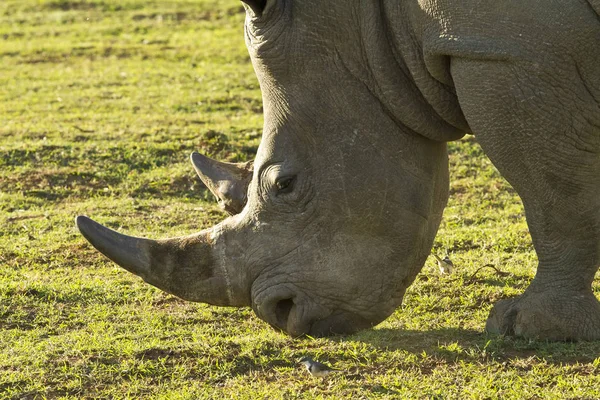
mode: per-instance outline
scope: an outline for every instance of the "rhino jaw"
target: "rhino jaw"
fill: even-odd
[[[249,300],[237,283],[232,283],[226,267],[219,262],[219,257],[214,256],[215,251],[216,229],[205,230],[191,236],[162,240],[154,240],[123,235],[96,222],[85,216],[77,216],[76,225],[84,237],[100,252],[123,268],[141,277],[145,281],[158,288],[186,300],[224,306],[249,306]]]

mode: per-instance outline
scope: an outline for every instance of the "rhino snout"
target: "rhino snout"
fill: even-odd
[[[331,336],[337,334],[349,334],[375,325],[379,321],[371,321],[358,314],[342,310],[330,309],[319,305],[315,300],[296,293],[285,286],[284,288],[275,288],[269,293],[258,296],[253,303],[253,308],[258,316],[275,328],[285,332],[293,337],[308,335],[315,337]]]

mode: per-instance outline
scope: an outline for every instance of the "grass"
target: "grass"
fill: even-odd
[[[222,160],[240,161],[252,158],[259,143],[262,123],[260,91],[243,44],[242,27],[244,16],[238,1],[178,0],[3,0],[0,4],[0,256],[0,399],[72,398],[189,399],[206,398],[353,398],[600,399],[600,343],[551,343],[484,335],[486,316],[495,300],[520,294],[534,276],[535,258],[519,198],[488,161],[473,138],[450,144],[451,198],[433,250],[438,253],[449,252],[457,267],[453,276],[440,276],[431,257],[396,313],[377,327],[351,336],[322,339],[292,339],[272,330],[247,309],[228,309],[184,302],[150,286],[104,259],[86,243],[74,228],[73,217],[83,213],[130,234],[164,237],[194,232],[224,217],[193,172],[186,157],[197,149]],[[326,381],[311,379],[293,360],[307,354],[346,371]],[[490,263],[509,274],[501,277],[486,268],[471,279],[476,269]],[[600,285],[597,279],[593,288],[599,296]]]

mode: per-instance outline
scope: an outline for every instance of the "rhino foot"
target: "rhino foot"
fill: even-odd
[[[486,324],[486,331],[490,333],[525,337],[537,339],[562,341],[567,340],[600,340],[600,303],[593,294],[591,290],[579,291],[562,291],[554,288],[543,291],[526,291],[522,296],[497,302],[491,311]]]

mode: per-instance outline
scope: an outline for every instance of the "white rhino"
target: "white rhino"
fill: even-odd
[[[260,318],[293,336],[347,333],[378,324],[395,310],[429,254],[448,196],[448,165],[446,143],[473,133],[492,162],[522,197],[539,264],[535,278],[522,296],[497,303],[488,318],[487,331],[551,339],[600,339],[600,304],[590,288],[600,261],[600,0],[244,0],[247,13],[245,28],[246,43],[262,89],[265,119],[262,141],[253,165],[222,164],[193,154],[195,167],[232,216],[214,227],[186,237],[156,241],[122,235],[81,216],[76,220],[81,233],[103,254],[151,284],[187,300],[227,306],[251,306]]]

